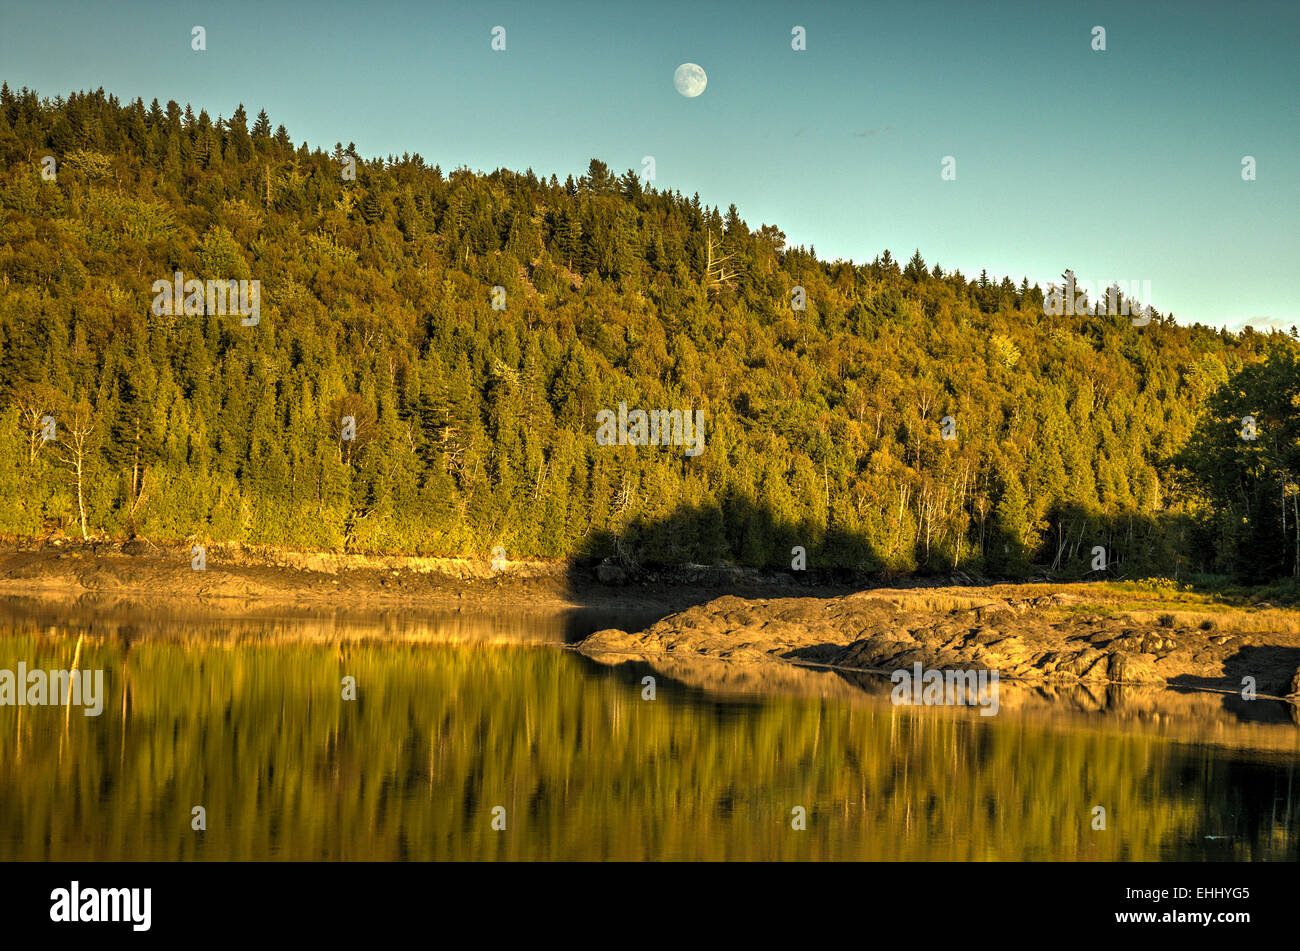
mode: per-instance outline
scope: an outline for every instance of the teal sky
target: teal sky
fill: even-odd
[[[100,86],[123,99],[174,100],[228,116],[239,101],[313,146],[353,141],[365,157],[415,151],[444,167],[533,169],[540,174],[580,174],[594,155],[620,172],[655,157],[657,187],[678,190],[724,210],[733,201],[752,228],[771,222],[824,258],[868,261],[886,248],[904,260],[918,247],[928,263],[1045,283],[1070,266],[1082,280],[1150,280],[1153,304],[1182,321],[1234,327],[1300,324],[1300,2],[906,2],[886,3],[534,2],[457,4],[353,2],[6,2],[0,6],[0,78],[49,96]],[[706,92],[691,100],[674,91],[673,70],[684,61],[700,64],[709,76]],[[189,48],[194,24],[207,30],[206,52]],[[807,51],[790,49],[795,24],[807,29]],[[1091,50],[1092,27],[1106,27],[1106,52]],[[506,52],[491,50],[491,29],[506,27]],[[956,159],[956,181],[940,180],[943,156]],[[1257,159],[1257,181],[1241,180],[1245,155]]]

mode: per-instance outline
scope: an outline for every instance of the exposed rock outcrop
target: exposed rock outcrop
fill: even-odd
[[[925,669],[995,669],[1005,678],[1041,683],[1162,685],[1172,682],[1240,691],[1243,676],[1253,676],[1260,694],[1278,696],[1300,693],[1300,635],[1292,633],[1235,635],[1189,626],[1168,626],[1168,618],[1087,613],[1075,595],[1005,596],[997,588],[883,589],[830,598],[744,599],[730,595],[667,617],[640,633],[600,630],[582,642],[579,649],[592,654],[608,651],[687,655],[736,661],[777,660],[828,664],[844,668],[891,671],[920,663]]]

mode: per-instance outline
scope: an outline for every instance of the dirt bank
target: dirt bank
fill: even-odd
[[[553,560],[504,561],[495,567],[489,558],[439,558],[255,549],[224,545],[206,546],[203,571],[194,569],[190,546],[137,540],[128,542],[0,539],[0,594],[59,600],[94,595],[176,602],[180,604],[234,602],[356,608],[430,608],[551,609],[590,608],[667,613],[711,600],[725,592],[749,595],[777,593],[831,595],[856,590],[846,582],[818,583],[744,569],[692,566],[640,574],[634,581],[616,566]]]
[[[608,653],[687,656],[746,662],[812,662],[841,668],[889,672],[919,663],[926,669],[991,669],[1004,678],[1043,684],[1127,684],[1199,687],[1241,692],[1244,677],[1254,677],[1259,696],[1292,697],[1300,696],[1300,611],[1264,605],[1235,607],[1212,602],[1127,596],[1104,585],[1045,585],[879,589],[830,598],[745,599],[728,595],[667,617],[640,633],[604,629],[587,637],[577,647],[592,656]]]

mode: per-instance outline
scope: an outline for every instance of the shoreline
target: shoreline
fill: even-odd
[[[828,596],[861,590],[862,584],[813,575],[807,580],[755,569],[691,565],[642,573],[635,578],[614,565],[552,560],[506,561],[497,568],[487,559],[274,550],[219,544],[206,545],[203,570],[192,568],[191,545],[178,543],[20,539],[0,539],[0,594],[63,600],[91,596],[219,605],[239,601],[266,606],[279,605],[363,610],[393,608],[424,610],[475,608],[523,610],[598,610],[671,613],[729,594],[757,595],[778,590],[789,595]]]
[[[1300,611],[1264,605],[1247,609],[1227,608],[1208,599],[1152,602],[1088,584],[1064,585],[1000,585],[930,589],[880,588],[827,598],[740,598],[728,595],[674,614],[637,633],[613,628],[593,633],[576,647],[588,655],[615,654],[818,665],[841,672],[879,675],[920,666],[927,671],[995,671],[1008,682],[1046,688],[1059,686],[1189,688],[1241,695],[1249,685],[1256,698],[1300,703]]]
[[[1106,582],[948,584],[920,578],[882,588],[865,579],[801,578],[765,570],[691,565],[630,576],[614,565],[534,560],[493,565],[489,560],[250,549],[231,545],[208,545],[202,571],[192,567],[190,546],[173,543],[9,539],[0,542],[0,597],[16,597],[50,607],[75,604],[86,610],[258,617],[327,611],[360,616],[391,612],[416,615],[451,612],[581,614],[627,624],[635,630],[570,626],[563,642],[590,657],[619,654],[745,664],[817,665],[847,674],[884,674],[918,664],[937,670],[996,669],[1006,681],[1035,685],[1190,687],[1240,695],[1244,676],[1254,677],[1256,696],[1300,704],[1300,610],[1263,603],[1235,606],[1220,598],[1173,589],[1125,590]]]

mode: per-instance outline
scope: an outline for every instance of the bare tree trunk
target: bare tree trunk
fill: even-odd
[[[823,460],[823,467],[824,489],[826,512],[826,523],[828,528],[830,524],[831,518],[829,499],[829,486],[826,460]]]
[[[84,502],[83,483],[83,454],[78,450],[76,458],[76,469],[77,491],[81,528],[83,536],[83,540],[88,540],[88,535],[86,515]]]
[[[132,487],[132,499],[133,503],[138,497],[139,493],[139,463],[140,441],[140,422],[138,414],[135,419],[135,434],[133,458]]]
[[[85,469],[91,453],[97,449],[94,411],[84,399],[70,410],[68,424],[65,430],[68,440],[66,444],[64,461],[75,477],[80,524],[84,541],[89,539],[88,523],[84,498]]]

